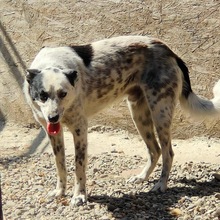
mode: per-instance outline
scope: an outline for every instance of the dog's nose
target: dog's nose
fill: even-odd
[[[48,118],[49,122],[54,123],[58,122],[59,116],[60,115],[58,115],[51,117],[52,116],[48,116]]]

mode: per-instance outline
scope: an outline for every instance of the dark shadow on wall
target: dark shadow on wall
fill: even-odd
[[[7,33],[4,27],[0,21],[0,29],[1,35],[4,38],[0,37],[0,49],[1,53],[5,60],[5,62],[16,80],[20,88],[22,89],[23,80],[23,76],[18,67],[13,57],[10,53],[6,45],[8,45],[16,58],[16,59],[21,66],[23,72],[24,71],[26,70],[26,66],[21,57],[19,53],[13,43],[10,37]],[[5,39],[5,43],[4,41]]]
[[[6,121],[5,117],[2,111],[1,110],[0,108],[0,132],[3,130],[5,125]]]
[[[20,56],[18,52],[11,39],[7,33],[4,27],[0,21],[0,51],[5,61],[5,63],[8,67],[9,69],[9,73],[13,74],[12,77],[15,78],[15,79],[18,84],[20,89],[22,89],[23,79],[22,73],[20,71],[13,57],[10,53],[9,50],[6,45],[8,45],[16,58],[16,59],[20,64],[23,70],[27,69],[26,68],[26,66]],[[6,119],[1,109],[0,110],[0,130],[1,132],[4,128],[6,121]],[[1,74],[0,72],[0,78],[1,76],[2,72]]]
[[[24,81],[23,74],[27,68],[12,40],[8,33],[7,32],[5,27],[4,26],[0,20],[0,51],[2,55],[9,70],[9,74],[13,74],[10,76],[13,77],[16,81],[20,89],[22,90],[23,82]],[[34,139],[32,145],[31,144],[28,154],[32,154],[41,143],[45,136],[40,132]],[[0,130],[1,132],[4,128],[5,123],[7,119],[4,117],[4,113],[3,113],[0,108]],[[1,76],[1,71],[0,73],[0,78]],[[2,123],[1,125],[1,121],[3,121]]]

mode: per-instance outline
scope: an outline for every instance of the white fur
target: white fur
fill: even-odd
[[[215,85],[213,89],[214,98],[210,100],[202,98],[198,96],[193,92],[188,95],[190,96],[186,99],[183,97],[180,98],[180,101],[181,105],[190,115],[196,119],[203,119],[213,117],[219,117],[220,115],[220,81],[218,81]]]

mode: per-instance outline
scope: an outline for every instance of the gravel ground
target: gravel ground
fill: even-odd
[[[21,158],[11,157],[2,158],[0,166],[2,183],[3,211],[6,220],[22,219],[103,219],[147,219],[154,220],[170,219],[189,220],[193,219],[198,220],[220,219],[220,190],[219,176],[215,175],[220,169],[220,165],[206,164],[201,164],[190,162],[183,165],[173,166],[169,182],[169,189],[163,194],[149,191],[160,174],[161,165],[159,164],[148,182],[141,184],[128,184],[122,174],[128,170],[140,168],[144,163],[144,159],[139,156],[128,156],[119,152],[115,151],[111,153],[105,153],[95,156],[89,158],[87,177],[88,200],[87,204],[77,207],[73,207],[69,204],[72,194],[72,186],[74,182],[73,173],[74,169],[73,156],[67,156],[68,178],[67,195],[61,199],[53,200],[46,198],[46,194],[55,187],[56,182],[54,160],[53,156],[48,153]]]

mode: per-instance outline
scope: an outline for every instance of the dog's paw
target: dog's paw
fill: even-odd
[[[71,204],[74,206],[79,206],[85,203],[86,203],[87,200],[86,195],[80,194],[82,195],[74,196],[73,196],[71,200]]]
[[[157,191],[161,192],[165,192],[167,188],[167,184],[161,181],[157,182],[151,190],[151,191],[155,191],[153,192]]]
[[[133,176],[128,179],[127,182],[128,183],[134,183],[138,184],[143,182],[144,180],[145,182],[145,178],[141,177],[143,176],[138,175],[137,176]]]
[[[56,198],[60,197],[64,195],[64,190],[62,189],[56,189],[54,190],[49,192],[47,195],[48,198]]]

